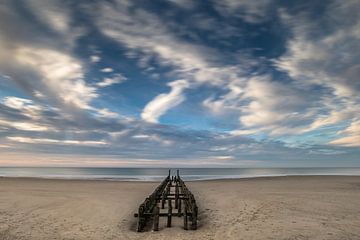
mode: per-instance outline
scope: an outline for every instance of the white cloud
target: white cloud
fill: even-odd
[[[45,97],[44,94],[43,94],[39,91],[35,90],[34,92],[34,96],[38,98],[44,98]]]
[[[69,140],[48,139],[46,138],[37,138],[21,137],[13,136],[11,137],[7,137],[7,139],[11,140],[11,141],[23,143],[34,144],[53,144],[72,145],[79,145],[90,146],[103,145],[108,144],[104,141],[97,141]]]
[[[112,68],[106,67],[108,68],[104,68],[99,71],[106,73],[110,73],[114,71]]]
[[[27,3],[31,8],[32,10],[41,21],[46,24],[52,29],[56,30],[56,31],[64,34],[68,32],[69,31],[70,19],[69,14],[59,1],[55,0],[49,0],[45,2],[40,0],[31,0],[27,1]]]
[[[16,109],[22,109],[27,106],[32,104],[33,103],[32,100],[28,99],[21,98],[15,97],[6,97],[3,99],[3,103],[7,106]]]
[[[59,41],[63,41],[69,47],[74,47],[75,41],[77,38],[84,34],[85,30],[79,26],[70,24],[72,20],[71,16],[71,12],[68,7],[63,1],[53,0],[41,1],[43,0],[31,0],[24,2],[24,6],[28,8],[37,19],[39,21],[46,26],[52,31],[59,35],[55,42]]]
[[[133,137],[131,138],[140,139],[146,139],[150,138],[150,135],[140,134],[138,135],[131,136]]]
[[[3,126],[13,128],[20,130],[27,131],[48,131],[49,129],[49,127],[47,126],[31,122],[23,121],[22,122],[18,121],[11,121],[0,119],[0,126]]]
[[[87,85],[84,79],[84,71],[81,60],[73,58],[71,53],[78,37],[84,33],[83,29],[76,24],[73,24],[72,11],[67,3],[56,0],[50,0],[45,2],[40,0],[30,0],[23,3],[24,10],[29,13],[24,15],[14,4],[6,4],[8,8],[1,16],[1,25],[5,25],[9,27],[0,27],[0,47],[2,50],[0,54],[0,71],[10,76],[23,93],[54,105],[58,107],[65,106],[69,112],[74,110],[74,108],[88,108],[91,100],[96,97],[96,89]],[[30,16],[33,21],[29,21],[26,16]],[[18,29],[14,33],[13,29]]]
[[[311,117],[311,115],[301,114],[298,112],[308,110],[311,106],[307,98],[302,95],[300,90],[290,83],[282,83],[273,80],[270,76],[264,75],[255,75],[250,77],[231,82],[228,86],[229,91],[225,94],[217,98],[212,97],[204,100],[203,105],[220,117],[225,113],[238,114],[241,128],[233,130],[229,133],[234,136],[249,135],[259,133],[267,133],[276,135],[283,134],[298,133],[301,129],[301,124],[305,124],[303,120]]]
[[[267,133],[275,135],[302,134],[324,126],[337,124],[342,121],[350,120],[358,116],[360,89],[357,72],[360,58],[359,51],[353,50],[358,48],[358,42],[360,38],[358,14],[356,10],[359,6],[356,1],[343,2],[338,1],[335,6],[330,5],[328,14],[336,17],[336,21],[333,26],[333,31],[329,31],[329,34],[313,34],[314,28],[318,33],[321,29],[322,19],[315,21],[306,18],[305,14],[290,16],[280,11],[284,21],[294,33],[294,37],[289,40],[287,53],[274,62],[279,69],[287,72],[294,81],[278,81],[267,76],[252,76],[242,80],[238,78],[232,78],[231,83],[226,86],[229,91],[221,96],[211,97],[203,101],[203,105],[219,116],[226,112],[239,112],[242,129],[232,131],[232,135],[245,135],[257,133]],[[230,1],[226,4],[237,4],[242,5],[244,1]],[[355,22],[344,26],[339,26],[346,18],[346,22]],[[318,91],[313,95],[313,88],[325,88]],[[348,15],[348,11],[354,11],[353,15]],[[313,36],[321,36],[314,40]]]
[[[128,48],[131,56],[139,52],[143,54],[140,60],[151,58],[156,58],[161,65],[173,67],[172,74],[177,76],[180,79],[186,79],[186,84],[192,87],[204,84],[208,84],[223,87],[228,84],[225,83],[237,78],[238,66],[217,66],[217,52],[213,49],[183,41],[177,38],[158,17],[153,14],[138,9],[137,11],[131,12],[127,9],[128,2],[118,1],[118,5],[115,8],[113,4],[102,4],[102,10],[103,14],[97,16],[99,29],[105,34]],[[142,118],[151,122],[157,122],[160,116],[166,113],[166,111],[182,102],[184,99],[182,92],[185,88],[176,88],[168,94],[161,94],[156,97],[147,105],[143,111]]]
[[[70,2],[60,2],[50,7],[53,1],[29,0],[25,6],[35,3],[31,13],[36,19],[38,24],[24,22],[25,17],[9,4],[0,9],[0,25],[5,27],[0,28],[0,71],[10,76],[23,93],[34,99],[7,97],[0,105],[0,129],[4,137],[0,141],[0,146],[10,146],[19,151],[32,153],[45,150],[36,144],[48,144],[46,151],[60,152],[62,145],[71,146],[72,154],[85,153],[82,149],[74,146],[104,146],[96,152],[91,148],[86,149],[85,154],[112,154],[113,159],[89,159],[75,160],[80,164],[114,164],[118,158],[129,159],[120,163],[133,164],[135,159],[144,159],[144,163],[193,165],[206,164],[242,164],[238,159],[275,157],[291,159],[309,157],[306,153],[327,154],[339,153],[330,149],[339,149],[332,146],[327,149],[314,149],[303,151],[294,145],[283,145],[280,141],[272,142],[271,138],[258,142],[244,136],[259,133],[282,134],[302,133],[344,121],[358,121],[358,63],[357,58],[358,26],[350,18],[358,18],[356,7],[345,7],[348,17],[342,31],[337,31],[340,27],[328,24],[327,33],[308,34],[309,29],[302,29],[296,23],[303,15],[292,17],[293,24],[290,30],[295,29],[286,52],[276,63],[278,68],[288,73],[293,79],[276,79],[253,72],[252,67],[258,67],[262,58],[245,57],[241,54],[223,52],[199,44],[204,38],[197,39],[189,34],[198,35],[184,24],[178,26],[173,22],[164,22],[162,17],[145,11],[142,5],[135,6],[129,10],[128,6],[138,4],[133,1],[119,0],[76,5],[75,9],[69,9]],[[158,83],[171,79],[170,90],[155,97],[145,106],[141,117],[150,122],[157,122],[169,110],[185,100],[187,90],[202,86],[214,94],[202,103],[218,115],[222,124],[239,119],[239,129],[227,133],[217,134],[211,131],[189,131],[172,126],[149,124],[136,120],[128,120],[107,108],[96,108],[90,105],[97,96],[97,87],[105,87],[125,80],[119,75],[117,79],[111,70],[106,70],[108,78],[91,85],[85,81],[86,66],[95,67],[89,64],[101,61],[101,52],[95,50],[96,46],[81,46],[91,50],[90,57],[85,64],[71,54],[76,39],[71,34],[78,23],[77,18],[71,19],[71,15],[80,9],[86,14],[87,5],[91,10],[99,6],[93,16],[101,32],[116,41],[122,48],[129,51],[126,56],[140,59],[138,64],[151,74],[161,65],[171,70],[160,77]],[[241,29],[236,28],[224,29],[231,17],[241,17],[245,22],[258,23],[267,19],[267,1],[224,0],[213,3],[225,6],[218,23],[209,19],[196,27],[215,35],[221,33],[222,42],[216,41],[220,45],[228,43],[227,31],[233,32]],[[330,143],[339,146],[358,146],[358,131],[349,126],[347,131],[338,132],[338,138]],[[75,117],[67,117],[74,111],[73,107],[85,110]],[[176,158],[182,159],[168,162],[161,160],[154,161],[149,159]],[[329,20],[336,18],[340,15],[325,13]],[[351,4],[352,0],[337,2],[341,6]],[[313,86],[326,88],[319,91],[310,91]],[[4,16],[18,16],[3,22]],[[188,1],[170,0],[179,5]],[[54,103],[59,109],[55,111],[50,106]],[[345,41],[347,31],[351,41]],[[229,119],[223,112],[231,112]],[[255,160],[249,160],[248,164],[256,164]],[[238,64],[230,65],[235,58]],[[175,143],[177,148],[168,148]],[[75,136],[84,140],[73,140]],[[259,24],[259,34],[263,31]],[[48,157],[42,162],[47,163]]]
[[[156,134],[149,134],[151,135],[143,134],[139,134],[137,135],[133,135],[132,138],[142,140],[150,141],[154,141],[159,143],[163,145],[172,145],[174,142],[170,140],[165,139],[162,137]]]
[[[351,125],[344,130],[339,132],[338,134],[342,135],[346,135],[330,142],[330,144],[335,145],[337,145],[349,147],[360,147],[360,121],[355,121],[351,123]]]
[[[182,102],[185,98],[183,95],[183,90],[189,87],[189,84],[184,80],[178,80],[168,84],[171,88],[170,92],[166,94],[161,94],[156,97],[150,102],[146,105],[141,115],[142,119],[149,122],[156,123],[157,123],[160,116],[164,114],[167,110],[176,106]]]
[[[215,156],[211,157],[211,156],[208,158],[213,158],[217,160],[226,161],[233,160],[234,158],[234,157],[229,155],[226,155],[222,156]]]
[[[249,0],[225,0],[219,1],[213,0],[216,9],[224,16],[236,16],[249,23],[258,23],[266,20],[267,15],[267,11],[271,3],[271,0],[255,0],[257,1]]]
[[[118,84],[123,82],[127,80],[127,78],[122,75],[118,73],[116,74],[114,74],[113,77],[109,78],[111,77],[104,78],[103,81],[97,83],[95,84],[99,87],[106,87],[114,84]]]
[[[337,145],[339,145],[349,147],[360,147],[360,135],[351,135],[353,136],[349,136],[334,140],[330,142],[330,144]]]
[[[129,129],[124,129],[126,130],[111,132],[109,132],[110,137],[113,139],[120,139],[124,137],[127,137],[130,133],[131,135],[131,130]]]
[[[94,87],[88,86],[84,80],[83,68],[80,62],[69,55],[50,49],[27,47],[18,47],[15,53],[16,60],[21,64],[32,68],[32,69],[40,74],[42,83],[46,86],[46,91],[47,97],[52,97],[54,96],[59,100],[65,104],[75,106],[83,109],[90,108],[89,104],[91,100],[98,96]]]
[[[272,82],[267,77],[254,77],[249,81],[245,91],[244,98],[250,101],[248,105],[244,107],[243,114],[240,118],[241,123],[245,126],[249,127],[260,126],[267,126],[280,123],[286,119],[291,118],[298,113],[295,111],[302,109],[304,99],[295,91],[287,86],[274,81]]]
[[[102,8],[103,13],[97,22],[104,34],[114,39],[133,52],[139,51],[148,58],[155,57],[160,64],[173,67],[172,74],[186,81],[189,89],[205,84],[211,85],[228,92],[220,96],[212,96],[202,103],[220,116],[224,110],[238,113],[241,126],[244,130],[252,132],[256,129],[273,134],[288,134],[303,133],[321,127],[315,116],[324,110],[325,102],[320,102],[318,96],[305,96],[302,92],[310,90],[314,80],[315,82],[325,74],[316,74],[316,67],[313,73],[308,75],[311,80],[301,81],[302,77],[298,77],[297,74],[307,74],[317,61],[327,63],[326,59],[332,51],[329,47],[323,51],[321,46],[334,41],[338,38],[330,38],[323,42],[310,44],[301,42],[304,38],[301,34],[307,31],[306,27],[292,26],[295,31],[294,42],[299,41],[298,46],[292,48],[292,41],[289,42],[289,49],[287,53],[276,61],[276,66],[284,70],[288,70],[290,75],[295,81],[280,82],[267,76],[249,77],[246,73],[247,68],[244,64],[237,66],[222,66],[217,64],[216,51],[207,47],[203,47],[180,40],[163,24],[157,16],[139,9],[130,14],[125,6],[120,3],[115,7],[103,3]],[[183,93],[184,87],[179,90],[172,90],[168,93],[163,93],[157,96],[147,104],[142,113],[142,119],[151,122],[158,122],[160,117],[170,109],[186,99]],[[245,21],[254,22],[264,21],[270,3],[266,0],[255,3],[248,1],[226,1],[226,7],[232,6],[236,11],[232,14],[239,14]],[[336,94],[349,97],[351,87],[347,87],[347,81],[335,77],[331,84],[325,85],[335,89]],[[298,65],[290,58],[292,53],[297,54],[298,59],[312,59],[316,61],[304,65],[309,69],[293,68]],[[356,27],[351,27],[351,36],[357,36]],[[352,69],[349,73],[356,71],[356,67]],[[333,111],[326,107],[325,111]],[[269,78],[265,80],[258,80],[261,78]],[[312,120],[314,124],[310,126]],[[303,16],[297,16],[298,19]]]
[[[242,106],[242,101],[244,93],[244,90],[246,86],[246,80],[242,79],[236,79],[235,81],[231,81],[226,87],[227,87],[228,91],[227,93],[222,95],[218,98],[210,97],[206,99],[202,103],[204,107],[208,108],[211,112],[218,115],[222,115],[224,112],[231,111],[239,112]]]
[[[101,57],[96,55],[92,55],[91,57],[90,55],[90,62],[92,63],[96,63],[101,61]]]
[[[360,6],[357,1],[350,0],[348,1],[333,1],[327,8],[327,12],[321,16],[334,16],[331,18],[321,17],[315,21],[307,14],[303,13],[296,15],[289,15],[283,9],[279,12],[284,24],[289,27],[293,33],[293,37],[288,41],[286,53],[275,61],[275,66],[282,71],[286,72],[294,80],[294,84],[305,91],[310,93],[312,88],[318,88],[317,94],[321,94],[321,98],[317,101],[317,108],[313,109],[312,122],[308,127],[304,127],[300,132],[305,132],[314,130],[324,126],[333,125],[346,121],[354,119],[358,116],[358,109],[360,109],[360,81],[357,80],[360,73],[360,48],[358,43],[360,40]],[[324,25],[330,28],[324,33]],[[332,143],[340,143],[340,141],[336,141]],[[345,140],[350,142],[350,138]]]
[[[2,101],[4,105],[14,109],[16,109],[20,111],[26,116],[33,119],[37,119],[41,118],[41,112],[43,111],[43,107],[39,105],[33,103],[33,101],[29,99],[19,98],[18,97],[8,96],[9,97],[4,97],[3,101]]]
[[[195,4],[196,6],[196,1],[190,0],[167,0],[172,3],[173,3],[179,7],[185,9],[190,9],[194,8]]]
[[[117,118],[119,115],[115,112],[113,112],[106,108],[101,108],[103,109],[98,109],[97,112],[98,115],[102,117],[111,118]]]
[[[114,39],[120,43],[131,49],[145,53],[150,55],[155,54],[164,65],[170,65],[178,67],[181,67],[182,71],[186,71],[193,70],[197,68],[203,68],[207,64],[202,58],[202,49],[203,47],[190,44],[177,40],[168,30],[158,17],[142,10],[138,10],[131,14],[126,7],[121,2],[115,9],[113,5],[103,4],[102,11],[104,13],[98,16],[98,24],[101,31],[106,35]]]
[[[309,130],[317,129],[318,128],[323,126],[332,125],[342,121],[351,119],[355,117],[358,113],[355,109],[342,109],[340,110],[334,110],[332,111],[328,114],[324,116],[318,116],[318,118],[314,120],[310,126]]]
[[[260,130],[256,129],[247,129],[245,130],[234,130],[230,132],[230,135],[236,136],[249,135],[257,133]]]
[[[279,12],[283,20],[293,31],[294,37],[288,41],[286,53],[276,61],[276,65],[279,69],[288,73],[293,79],[297,80],[299,85],[320,86],[329,88],[337,98],[358,96],[360,92],[360,82],[357,80],[360,73],[360,47],[358,43],[360,40],[360,16],[359,11],[360,9],[358,1],[335,1],[328,6],[328,11],[324,16],[330,15],[335,17],[330,19],[326,19],[320,18],[317,22],[301,15],[291,16],[284,11]],[[313,34],[324,30],[321,24],[326,24],[330,26],[332,30],[324,34]]]

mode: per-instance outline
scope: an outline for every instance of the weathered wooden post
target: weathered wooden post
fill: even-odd
[[[182,200],[183,202],[182,198],[179,197],[178,202],[178,217],[181,217],[182,215]],[[180,180],[180,176],[178,176],[179,190],[179,194],[183,195],[181,196],[184,197],[184,194],[182,186]],[[179,170],[178,169],[177,174],[179,174]]]
[[[164,209],[165,207],[166,196],[166,192],[165,191],[162,193],[162,197],[161,208]]]
[[[170,194],[171,182],[169,182],[166,189],[166,195],[169,195]]]
[[[154,217],[153,222],[153,229],[154,231],[158,231],[159,229],[159,213],[160,211],[158,206],[157,205],[154,209],[153,213]]]
[[[170,199],[168,199],[168,214],[167,223],[167,227],[171,227],[172,209],[172,200]]]
[[[178,209],[178,205],[179,195],[179,187],[178,182],[176,182],[175,187],[175,209]]]
[[[141,232],[144,226],[146,220],[144,214],[145,207],[144,204],[141,204],[139,207],[138,212],[138,216],[137,231],[140,232]]]
[[[180,199],[178,199],[178,217],[181,217],[181,212],[182,212],[181,208],[182,208],[181,204],[182,200]]]
[[[184,230],[188,230],[188,222],[187,211],[187,207],[185,204],[184,215]]]
[[[191,228],[192,230],[196,230],[197,228],[197,213],[198,209],[197,211],[197,206],[193,205],[192,208],[192,221]]]

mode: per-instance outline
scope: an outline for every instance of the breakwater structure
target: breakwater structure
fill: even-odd
[[[144,202],[139,205],[138,212],[133,215],[137,218],[137,231],[141,232],[145,230],[145,228],[149,229],[151,226],[154,231],[159,231],[159,217],[167,217],[166,227],[172,227],[172,217],[183,217],[183,226],[185,230],[189,229],[193,230],[197,230],[198,213],[198,209],[194,195],[193,195],[179,175],[179,169],[175,176],[171,176],[171,172],[169,169],[169,174],[160,184],[149,197],[146,198]]]

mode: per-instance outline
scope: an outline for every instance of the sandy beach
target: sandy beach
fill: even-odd
[[[304,176],[300,177],[283,177],[187,182],[188,186],[197,198],[199,209],[199,228],[195,231],[183,231],[181,219],[174,219],[172,228],[165,228],[165,218],[160,220],[160,232],[135,233],[136,219],[132,216],[143,199],[159,184],[150,182],[123,182],[72,180],[60,180],[0,178],[0,240],[29,239],[33,240],[68,239],[168,239],[286,239],[290,240],[301,239],[360,239],[360,177],[326,176]]]

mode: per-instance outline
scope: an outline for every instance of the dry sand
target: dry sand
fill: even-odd
[[[322,176],[306,177],[280,177],[234,180],[219,180],[186,183],[197,198],[199,206],[199,229],[195,231],[186,231],[182,229],[181,219],[175,219],[173,228],[165,228],[165,218],[161,219],[159,232],[135,233],[136,220],[132,215],[147,195],[151,193],[158,183],[95,181],[20,179],[0,178],[0,240],[29,239],[33,240],[68,239],[123,239],[191,239],[195,240],[206,239],[274,239],[278,240],[285,239],[349,239],[353,240],[360,239],[360,177]]]

